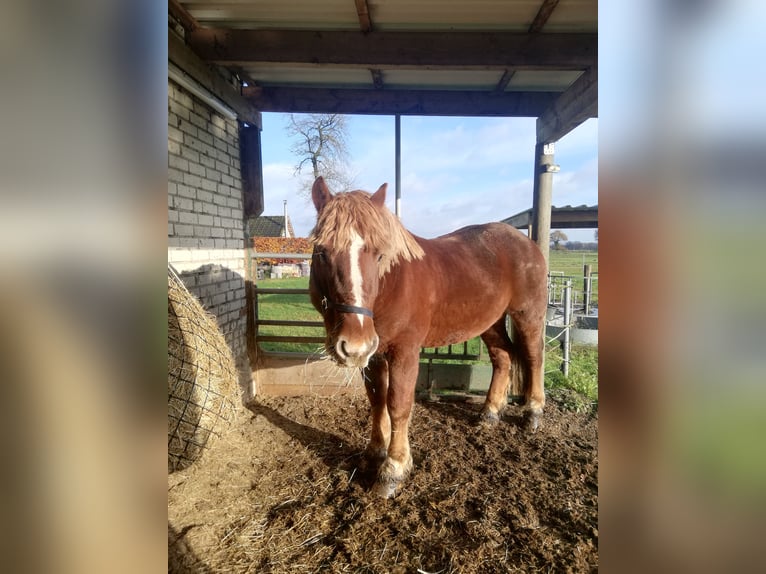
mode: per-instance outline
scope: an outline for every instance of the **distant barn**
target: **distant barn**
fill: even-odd
[[[248,237],[282,237],[291,238],[296,236],[289,216],[268,216],[263,215],[248,219]]]

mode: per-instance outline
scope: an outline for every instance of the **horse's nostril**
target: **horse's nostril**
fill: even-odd
[[[349,356],[349,354],[346,347],[346,341],[341,339],[340,344],[340,349],[342,356],[347,357]]]

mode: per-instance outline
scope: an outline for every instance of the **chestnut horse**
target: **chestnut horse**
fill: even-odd
[[[499,223],[470,226],[431,240],[413,236],[385,206],[386,183],[373,194],[362,191],[332,194],[321,176],[313,184],[312,199],[319,215],[312,236],[314,247],[310,281],[311,301],[324,317],[327,352],[339,365],[363,369],[367,395],[371,404],[372,428],[366,455],[380,465],[373,492],[385,498],[392,497],[413,467],[407,431],[414,399],[421,347],[436,347],[461,342],[480,335],[488,349],[494,371],[480,418],[489,423],[497,422],[506,403],[510,375],[522,377],[530,429],[536,429],[545,403],[543,384],[543,331],[547,300],[547,273],[545,260],[537,245],[510,225]],[[506,331],[506,314],[513,320],[513,342]]]

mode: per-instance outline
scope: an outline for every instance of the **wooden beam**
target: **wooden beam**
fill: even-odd
[[[383,75],[381,70],[377,69],[371,69],[370,71],[375,89],[382,89],[384,84],[383,83]]]
[[[199,24],[193,16],[180,4],[179,0],[168,0],[168,9],[171,15],[175,17],[180,23],[183,28],[188,32],[192,32],[200,28]]]
[[[596,65],[597,51],[597,34],[552,33],[548,34],[533,34],[502,32],[370,32],[366,34],[346,31],[309,31],[214,29],[201,28],[190,34],[190,45],[205,61],[228,64],[253,62],[291,64],[327,64],[366,68],[380,68],[424,66],[474,69],[506,68],[527,69],[581,70]]]
[[[491,116],[496,117],[536,117],[552,104],[558,94],[547,92],[507,92],[501,93],[472,91],[332,89],[261,87],[245,87],[243,93],[255,108],[265,112],[323,113],[395,115]]]
[[[260,112],[252,104],[244,98],[228,83],[206,63],[193,53],[176,34],[168,32],[168,59],[203,86],[213,95],[233,109],[240,120],[255,125],[260,129],[262,125]]]
[[[372,29],[372,24],[371,19],[369,13],[369,9],[368,5],[367,0],[355,0],[356,8],[359,20],[360,26],[360,30],[364,33],[369,33]]]
[[[263,213],[264,207],[263,174],[261,136],[261,128],[255,126],[247,127],[241,126],[239,131],[240,141],[240,167],[242,184],[243,214],[245,219],[259,216]]]
[[[538,11],[538,12],[529,29],[529,33],[537,33],[541,31],[547,21],[558,4],[560,0],[544,0]]]
[[[587,119],[598,116],[598,67],[593,67],[582,74],[566,91],[559,95],[554,104],[537,119],[537,143],[548,143],[557,141]]]
[[[570,208],[572,207],[561,208],[552,207],[551,212],[550,229],[586,229],[598,227],[598,206]],[[519,229],[525,229],[532,225],[533,219],[533,209],[529,209],[501,221]]]
[[[516,71],[506,69],[503,74],[501,78],[495,88],[495,92],[500,93],[504,92]]]

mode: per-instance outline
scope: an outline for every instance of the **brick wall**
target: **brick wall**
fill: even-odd
[[[246,344],[244,232],[238,126],[236,121],[221,116],[174,82],[168,82],[168,262],[174,266],[191,292],[198,296],[206,309],[215,315],[240,367],[246,365]]]

